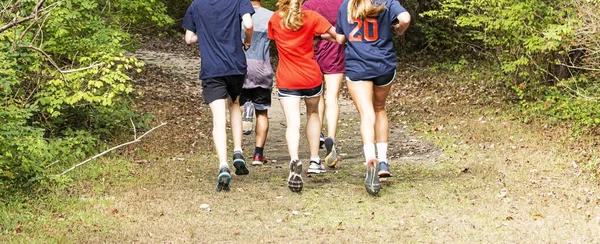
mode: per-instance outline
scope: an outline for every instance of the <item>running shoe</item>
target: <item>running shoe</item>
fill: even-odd
[[[252,166],[253,165],[254,166],[258,166],[263,165],[266,161],[264,155],[255,154],[253,158]]]
[[[237,152],[236,150],[233,155],[233,165],[235,168],[236,169],[235,174],[238,175],[245,175],[249,174],[249,171],[246,165],[245,161],[241,152]]]
[[[303,187],[302,172],[302,164],[300,160],[294,160],[290,162],[290,173],[288,177],[288,185],[289,189],[293,192],[299,192],[301,191]]]
[[[242,118],[243,126],[243,134],[245,135],[249,135],[252,133],[253,127],[254,105],[253,102],[247,101],[249,102],[244,103],[243,108]]]
[[[389,170],[389,165],[387,162],[381,161],[383,162],[379,162],[379,166],[378,175],[380,178],[384,178],[391,177],[390,168]]]
[[[319,148],[322,149],[323,149],[324,144],[325,142],[325,138],[323,133],[321,133],[320,136],[320,143]]]
[[[365,187],[367,192],[371,195],[377,195],[381,188],[381,182],[380,184],[378,173],[377,175],[378,169],[378,163],[379,163],[377,159],[372,159],[367,162],[366,169]]]
[[[324,173],[326,172],[324,164],[322,162],[310,161],[309,167],[307,171],[308,174],[315,174]]]
[[[228,167],[224,166],[226,167],[221,167],[219,171],[218,180],[217,191],[228,191],[230,190],[230,186],[229,186],[231,179],[230,171]]]
[[[326,151],[325,163],[326,163],[328,167],[335,167],[338,161],[338,155],[336,147],[336,143],[334,141],[331,137],[327,137],[324,142]]]

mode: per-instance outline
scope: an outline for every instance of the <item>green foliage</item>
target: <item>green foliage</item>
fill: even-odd
[[[589,31],[600,26],[600,7],[598,1],[582,0],[558,1],[530,0],[443,0],[430,5],[428,10],[420,13],[421,23],[417,27],[426,37],[429,48],[439,53],[445,53],[441,58],[445,62],[450,56],[453,63],[460,63],[451,67],[459,67],[466,57],[474,61],[483,59],[496,63],[490,69],[496,71],[496,80],[513,89],[521,99],[526,112],[534,116],[543,115],[552,119],[573,121],[577,126],[590,127],[598,127],[598,98],[597,79],[600,45],[597,41],[600,36],[597,32]],[[416,1],[420,3],[431,1]]]
[[[575,24],[573,9],[565,4],[536,0],[511,0],[491,1],[445,0],[440,2],[440,9],[427,11],[423,15],[434,19],[438,19],[443,23],[452,23],[454,28],[460,28],[449,36],[455,45],[449,46],[447,41],[442,43],[437,41],[439,34],[430,30],[428,38],[433,44],[437,44],[438,48],[449,47],[449,51],[466,51],[463,49],[473,49],[490,58],[496,60],[501,70],[506,77],[506,81],[516,85],[523,83],[539,82],[544,80],[546,74],[543,70],[554,62],[556,54],[565,51],[561,48],[562,44],[568,42],[573,35]]]
[[[127,73],[144,66],[138,59],[124,56],[133,41],[128,28],[149,25],[166,25],[174,23],[165,13],[166,6],[157,0],[135,0],[110,2],[94,0],[77,0],[71,1],[47,0],[37,18],[8,29],[0,34],[0,92],[2,96],[0,118],[0,170],[0,194],[29,187],[64,169],[68,165],[96,153],[105,140],[119,133],[124,128],[130,129],[130,118],[138,122],[137,114],[131,109],[132,81]],[[0,26],[4,26],[16,17],[27,16],[33,13],[37,1],[22,1],[0,13]],[[57,166],[47,168],[50,163]]]
[[[578,130],[585,128],[594,128],[600,126],[600,100],[598,97],[600,90],[597,79],[591,79],[582,75],[582,76],[564,80],[556,86],[547,88],[545,92],[545,99],[532,102],[524,102],[523,106],[528,114],[533,117],[546,116],[552,120],[571,121]]]

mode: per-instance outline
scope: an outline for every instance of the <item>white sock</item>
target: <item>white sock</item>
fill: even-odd
[[[243,153],[242,148],[235,148],[234,151],[234,153],[239,152],[239,153]]]
[[[228,164],[226,160],[225,161],[221,161],[220,163],[220,167],[219,168],[227,167],[228,169]]]
[[[377,153],[378,157],[377,157],[380,162],[386,162],[387,164],[387,151],[388,143],[386,142],[378,142],[380,143],[376,143]]]
[[[310,160],[310,161],[314,161],[315,162],[320,163],[320,157],[316,157],[316,158],[311,157]]]
[[[299,158],[291,158],[290,163],[290,164],[294,161],[299,161]]]
[[[364,154],[365,158],[365,162],[367,162],[371,159],[376,158],[375,149],[375,145],[372,143],[368,143],[363,145]]]

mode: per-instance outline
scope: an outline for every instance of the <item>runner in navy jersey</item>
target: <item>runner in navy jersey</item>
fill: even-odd
[[[185,37],[186,44],[192,44],[197,42],[201,56],[201,65],[200,78],[202,82],[202,91],[205,103],[209,105],[213,118],[213,139],[215,146],[215,150],[219,160],[219,168],[217,191],[229,191],[231,178],[227,157],[226,109],[229,108],[231,128],[234,147],[232,160],[236,175],[245,175],[249,174],[242,152],[242,122],[238,98],[241,92],[247,70],[247,64],[244,52],[250,47],[252,38],[253,26],[251,15],[254,14],[254,9],[248,0],[194,0],[188,8],[183,20],[183,26],[186,30]],[[243,24],[245,37],[242,42],[242,26]]]
[[[397,0],[345,0],[340,7],[336,26],[337,38],[338,43],[347,43],[345,54],[347,86],[361,118],[361,123],[360,127],[366,165],[366,173],[365,186],[368,193],[372,195],[377,195],[381,187],[379,178],[391,176],[387,156],[387,144],[389,128],[385,102],[396,74],[397,59],[393,44],[393,34],[402,35],[408,27],[411,19],[410,15],[400,4]],[[377,156],[375,152],[377,147]]]

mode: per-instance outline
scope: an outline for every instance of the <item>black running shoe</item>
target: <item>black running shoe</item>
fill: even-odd
[[[338,155],[336,145],[334,141],[331,137],[327,137],[324,142],[325,147],[326,151],[325,164],[329,167],[335,167],[338,161]]]
[[[322,149],[323,149],[324,144],[325,142],[325,138],[323,133],[321,133],[320,136],[320,143],[319,148]]]
[[[229,186],[231,179],[230,171],[228,167],[221,167],[219,171],[218,180],[217,191],[228,191],[230,190],[230,186]]]
[[[378,175],[380,178],[384,178],[391,177],[390,169],[389,168],[389,164],[386,162],[383,161],[378,163],[379,164]]]
[[[377,159],[372,159],[367,162],[366,169],[365,187],[367,192],[371,195],[377,195],[381,188],[381,182],[380,184],[378,173],[377,175],[378,169],[378,163],[379,163]]]
[[[248,175],[249,173],[249,171],[247,167],[246,168],[246,164],[241,152],[234,152],[233,157],[233,165],[235,168],[236,169],[235,174],[238,175]]]
[[[288,185],[289,189],[293,192],[299,192],[301,191],[303,187],[302,172],[302,164],[300,160],[294,160],[290,162],[290,173],[288,177]]]

